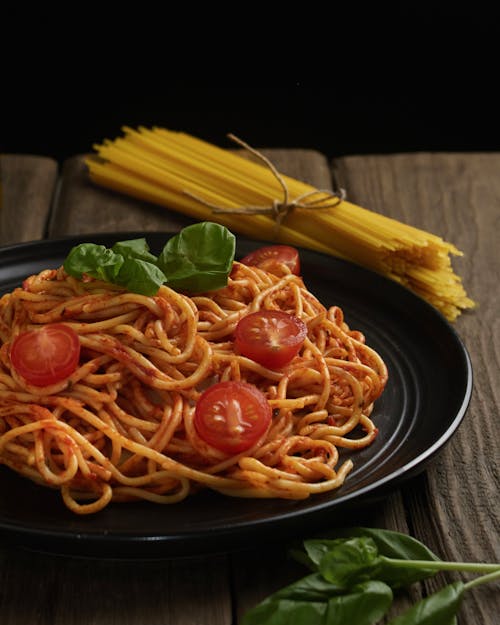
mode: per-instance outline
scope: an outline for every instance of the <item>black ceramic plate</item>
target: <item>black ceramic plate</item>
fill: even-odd
[[[302,501],[233,499],[207,491],[172,506],[160,506],[149,503],[113,504],[94,516],[77,517],[65,508],[58,493],[33,484],[4,467],[0,467],[0,537],[34,548],[69,554],[120,557],[167,557],[233,549],[275,536],[291,535],[307,527],[309,531],[338,517],[339,510],[372,501],[422,469],[456,431],[469,404],[472,384],[472,371],[467,351],[454,330],[434,308],[398,285],[358,266],[325,255],[301,250],[302,272],[308,288],[326,305],[341,305],[350,328],[362,330],[369,344],[381,354],[389,368],[389,382],[374,411],[373,417],[379,429],[379,436],[369,448],[351,454],[356,467],[339,490]],[[43,269],[59,267],[71,246],[82,241],[81,237],[15,245],[0,249],[0,294],[20,284],[25,277]],[[109,245],[116,240],[141,236],[138,232],[87,236],[85,240]],[[169,234],[163,233],[146,234],[152,250],[158,253]],[[261,245],[253,241],[238,240],[237,258]]]

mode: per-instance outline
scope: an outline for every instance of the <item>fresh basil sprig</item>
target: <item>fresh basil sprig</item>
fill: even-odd
[[[155,295],[162,284],[166,284],[175,290],[197,293],[218,289],[226,285],[231,270],[235,252],[235,237],[228,229],[221,225],[211,222],[201,222],[186,227],[167,241],[159,257],[151,253],[145,238],[141,238],[117,242],[110,248],[92,243],[83,243],[72,248],[64,262],[64,269],[70,275],[80,279],[86,275],[118,285],[136,293],[149,296]]]
[[[486,573],[467,583],[456,582],[445,587],[417,603],[404,613],[391,620],[387,625],[454,625],[465,591],[477,585],[500,579],[500,564],[449,562],[442,561],[422,543],[407,535],[387,530],[357,527],[338,531],[326,538],[305,540],[301,549],[292,551],[293,556],[312,570],[310,574],[268,597],[244,616],[242,625],[281,625],[287,623],[297,625],[341,625],[345,623],[360,625],[375,625],[388,611],[392,603],[393,591],[429,577],[440,571],[453,570]]]
[[[370,581],[354,585],[348,592],[335,590],[331,585],[327,585],[320,575],[313,574],[281,590],[265,600],[243,617],[243,625],[321,625],[352,623],[358,625],[371,625],[383,617],[391,605],[392,599],[392,589],[382,582]]]
[[[167,283],[172,289],[196,293],[218,289],[225,286],[233,263],[235,251],[235,237],[227,228],[212,222],[202,222],[185,228],[167,242],[158,259],[158,265],[167,277]]]

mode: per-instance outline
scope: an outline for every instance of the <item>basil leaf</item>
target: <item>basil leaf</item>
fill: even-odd
[[[377,572],[379,562],[378,551],[373,539],[366,537],[348,539],[340,539],[329,544],[328,549],[319,560],[319,571],[327,581],[340,586],[348,587],[354,584],[371,579],[372,575]],[[305,547],[311,549],[310,544]]]
[[[166,279],[163,273],[156,265],[141,259],[140,257],[156,259],[153,255],[148,252],[141,240],[117,243],[112,249],[91,243],[85,243],[74,247],[68,255],[64,263],[64,269],[70,275],[80,278],[85,274],[126,288],[133,292],[145,295],[154,295]],[[125,253],[118,253],[117,249]]]
[[[379,581],[367,581],[352,588],[351,592],[333,597],[329,600],[325,618],[324,625],[338,625],[343,624],[368,625],[372,625],[380,620],[386,613],[392,604],[393,594],[391,588],[387,585]]]
[[[281,589],[268,597],[244,616],[243,625],[278,625],[292,623],[304,623],[304,625],[324,625],[324,616],[326,612],[328,599],[341,589],[337,588],[328,582],[318,573],[313,573]]]
[[[464,589],[464,585],[460,580],[445,587],[417,603],[405,612],[390,621],[387,625],[452,625],[462,600]]]
[[[313,573],[279,590],[271,596],[274,599],[286,599],[316,601],[326,601],[334,594],[344,591],[344,587],[333,584],[325,579],[320,573]]]
[[[311,567],[313,567],[317,570],[324,555],[330,550],[339,544],[345,539],[325,539],[313,539],[305,540],[303,543],[307,557]],[[296,556],[299,561],[306,563],[305,559],[297,557],[301,554],[297,554]]]
[[[106,281],[114,283],[124,261],[123,256],[114,252],[102,245],[98,245],[91,243],[83,243],[72,248],[64,262],[64,270],[70,275],[77,278],[81,278],[85,274]]]
[[[360,527],[338,529],[334,533],[335,537],[345,537],[345,538],[366,536],[372,539],[375,543],[378,549],[379,554],[387,557],[414,560],[430,560],[439,561],[438,557],[425,545],[411,536],[398,532],[384,529]]]
[[[145,238],[137,238],[139,239],[134,239],[122,241],[115,243],[112,248],[113,252],[120,254],[125,258],[134,258],[156,264],[157,260],[156,256],[152,254],[149,250],[150,249]]]
[[[160,269],[155,265],[149,262],[143,260],[132,258],[126,258],[116,278],[116,283],[125,286],[129,291],[148,296],[152,296],[156,294],[160,286],[166,281],[166,277]]]
[[[213,290],[226,286],[233,263],[235,251],[235,237],[226,227],[211,222],[202,222],[185,228],[167,242],[159,259],[151,253],[145,237],[116,242],[110,250],[102,245],[86,243],[75,246],[70,252],[64,262],[64,268],[68,274],[81,279],[83,274],[125,287],[130,291],[149,296],[156,294],[161,284],[166,283],[172,288],[191,292],[201,292]]]
[[[249,611],[243,616],[242,625],[325,625],[325,615],[327,608],[327,603],[315,602],[297,601],[285,599],[277,600],[265,601]]]
[[[176,290],[197,293],[219,289],[227,285],[227,280],[232,267],[235,251],[235,237],[227,228],[212,222],[202,222],[186,227],[168,241],[162,251],[158,259],[158,265],[167,277],[167,285]]]
[[[435,568],[427,568],[420,565],[409,565],[411,560],[440,562],[440,560],[429,548],[419,541],[412,537],[395,531],[372,528],[357,527],[336,530],[332,533],[336,536],[357,537],[369,538],[375,544],[380,556],[377,569],[373,573],[378,579],[387,583],[394,589],[409,585],[435,575],[437,571]],[[324,546],[319,543],[308,553],[310,558],[318,561],[322,554],[328,550],[328,546],[340,538],[324,540]],[[399,564],[396,560],[404,561]],[[384,559],[389,557],[391,561]]]
[[[242,625],[320,625],[342,625],[348,623],[359,625],[372,625],[386,613],[392,602],[392,592],[389,586],[380,582],[371,581],[354,586],[350,591],[333,592],[334,587],[326,585],[317,575],[310,575],[299,582],[277,592],[244,615]]]

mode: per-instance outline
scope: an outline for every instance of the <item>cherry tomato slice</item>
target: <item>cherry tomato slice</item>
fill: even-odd
[[[265,396],[257,387],[245,382],[229,381],[215,384],[204,391],[198,400],[195,410],[194,425],[199,436],[210,445],[227,454],[237,454],[250,448],[265,434],[271,422],[272,410]]]
[[[285,273],[280,265],[285,265],[294,275],[300,275],[300,259],[298,250],[293,247],[285,245],[272,245],[262,247],[252,252],[246,256],[240,261],[242,264],[258,266],[260,268],[280,276]]]
[[[235,348],[241,354],[270,369],[280,369],[291,361],[298,353],[307,335],[307,328],[304,322],[296,316],[281,311],[269,310],[263,310],[248,314],[238,322],[235,332]]]
[[[18,335],[14,340],[10,349],[10,357],[12,365],[19,375],[26,380],[29,384],[42,387],[56,383],[66,378],[74,372],[78,365],[80,353],[80,342],[77,334],[70,326],[55,323],[44,326],[39,329],[25,332]]]

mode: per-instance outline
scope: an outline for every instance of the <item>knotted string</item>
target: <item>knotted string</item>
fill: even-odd
[[[275,235],[284,218],[295,208],[314,209],[322,209],[333,208],[346,199],[345,189],[341,188],[337,191],[314,189],[290,200],[288,187],[284,179],[271,161],[260,152],[232,134],[227,134],[229,138],[253,154],[267,165],[281,186],[283,193],[283,200],[273,199],[271,206],[244,206],[236,208],[222,207],[212,203],[197,195],[185,190],[184,193],[212,209],[214,213],[243,214],[271,214],[275,221]],[[313,200],[314,196],[321,196]]]

